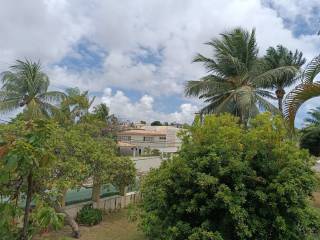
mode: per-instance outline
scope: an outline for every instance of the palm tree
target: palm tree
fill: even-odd
[[[49,83],[49,79],[47,75],[41,71],[41,66],[39,62],[32,62],[28,60],[22,61],[17,59],[17,64],[10,67],[10,70],[2,73],[2,86],[0,90],[0,112],[7,113],[20,108],[24,108],[24,116],[28,119],[50,115],[56,107],[52,104],[61,100],[66,96],[58,91],[52,91],[48,92]]]
[[[267,53],[264,59],[269,69],[275,69],[279,67],[286,66],[295,66],[299,69],[305,63],[306,59],[304,58],[302,53],[297,50],[294,53],[283,46],[279,44],[276,48],[272,47],[267,49]],[[283,113],[283,98],[285,94],[285,87],[288,87],[295,83],[296,80],[295,75],[287,75],[282,78],[278,78],[268,86],[269,88],[276,89],[275,94],[278,100],[278,107],[281,113]]]
[[[90,100],[88,91],[81,92],[79,88],[75,87],[76,88],[70,88],[66,89],[66,96],[62,102],[60,108],[55,111],[54,114],[55,119],[62,125],[65,126],[75,123],[76,119],[88,114],[89,110],[93,103],[95,99],[95,97],[94,97]]]
[[[94,97],[90,100],[88,91],[81,92],[79,88],[75,87],[77,88],[70,88],[66,90],[67,95],[66,102],[71,108],[71,112],[77,116],[78,117],[79,117],[88,113],[90,108],[92,105],[95,99],[95,97]]]
[[[221,39],[214,39],[206,44],[212,47],[214,51],[214,58],[208,58],[200,54],[195,57],[193,61],[203,63],[209,74],[196,81],[188,81],[185,88],[185,92],[187,96],[196,96],[204,100],[209,104],[200,110],[200,114],[217,113],[228,112],[240,117],[240,121],[246,124],[250,118],[258,113],[260,108],[273,112],[278,112],[277,108],[267,101],[265,98],[275,98],[271,92],[262,89],[263,86],[285,76],[295,74],[298,70],[293,66],[284,66],[273,69],[266,69],[262,61],[258,58],[258,50],[255,35],[255,30],[249,32],[240,28],[237,28],[229,32],[221,34]]]
[[[310,117],[306,118],[305,121],[306,122],[309,124],[307,125],[316,126],[320,127],[320,107],[316,107],[315,109],[311,109],[308,113]]]
[[[104,103],[100,103],[100,104],[95,106],[93,112],[98,119],[104,121],[108,121],[109,117],[110,119],[110,114],[109,116],[110,111],[106,104]]]
[[[306,67],[306,68],[301,75],[300,78],[302,82],[291,91],[286,97],[284,103],[284,116],[288,123],[290,129],[293,130],[294,128],[294,121],[298,110],[303,103],[310,99],[315,97],[320,96],[320,82],[315,80],[316,76],[320,73],[320,55],[312,60]]]

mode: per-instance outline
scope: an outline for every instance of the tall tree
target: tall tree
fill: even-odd
[[[209,73],[209,74],[196,81],[188,81],[185,88],[185,94],[188,96],[196,96],[205,101],[208,105],[201,109],[200,114],[228,112],[240,117],[241,123],[246,123],[250,118],[258,113],[260,108],[273,112],[277,112],[277,109],[264,98],[274,98],[273,94],[261,88],[266,84],[272,82],[285,76],[294,74],[298,70],[293,66],[284,66],[273,69],[266,69],[262,62],[258,57],[258,49],[255,36],[255,30],[249,32],[240,28],[237,28],[231,31],[221,34],[221,39],[214,39],[206,44],[213,48],[214,54],[212,59],[199,54],[194,58],[193,62],[201,62]]]
[[[31,204],[37,194],[41,196],[44,194],[45,190],[49,190],[49,185],[47,181],[47,177],[57,159],[50,150],[49,144],[51,135],[56,129],[56,125],[46,120],[34,120],[36,121],[20,122],[3,126],[0,136],[3,140],[3,147],[4,151],[0,154],[0,195],[9,198],[7,202],[15,202],[17,207],[21,198],[25,200],[22,228],[19,240],[25,240],[30,239],[30,230],[33,230],[30,226],[32,212],[31,211]]]
[[[304,64],[306,60],[303,56],[302,52],[296,50],[294,53],[283,46],[279,44],[276,48],[272,47],[268,48],[266,56],[264,58],[268,69],[274,69],[285,66],[295,66],[299,69]],[[283,112],[283,100],[285,93],[285,88],[290,86],[295,83],[297,79],[294,74],[290,75],[286,75],[281,78],[277,78],[266,86],[270,88],[275,89],[275,94],[278,100],[278,107],[281,113]]]
[[[0,112],[10,112],[20,108],[24,108],[25,117],[28,119],[35,118],[41,116],[49,116],[56,107],[52,103],[59,101],[65,97],[65,95],[58,91],[48,91],[49,83],[49,77],[41,70],[41,66],[39,62],[32,62],[28,60],[22,61],[18,59],[16,65],[11,66],[9,71],[4,72],[2,75],[2,86],[0,92]]]
[[[320,55],[312,60],[306,67],[302,74],[300,75],[301,83],[288,93],[285,99],[284,104],[284,115],[286,119],[291,130],[295,129],[294,128],[294,121],[298,110],[303,103],[315,97],[320,96],[320,82],[315,80],[316,76],[320,73]]]

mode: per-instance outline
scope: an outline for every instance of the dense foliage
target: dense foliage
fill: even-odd
[[[202,126],[199,122],[190,128],[190,134],[185,135],[180,154],[172,160],[163,163],[159,169],[152,170],[145,179],[142,188],[143,195],[141,228],[151,239],[196,240],[262,239],[306,239],[315,232],[319,231],[320,216],[309,206],[308,199],[317,186],[318,180],[311,167],[313,163],[307,152],[298,148],[295,143],[286,138],[286,131],[280,117],[273,118],[268,114],[262,114],[253,119],[246,130],[237,123],[238,119],[229,115],[215,116],[207,116]]]
[[[308,128],[303,130],[303,133],[300,139],[300,145],[301,147],[309,150],[310,154],[314,155],[315,156],[320,156],[320,127],[310,127]]]
[[[50,121],[44,120],[34,121],[22,122],[18,121],[13,124],[2,125],[0,131],[0,137],[2,140],[0,152],[0,191],[2,210],[1,214],[7,221],[4,225],[0,225],[0,230],[8,232],[15,232],[18,226],[15,220],[19,217],[23,216],[23,227],[21,231],[20,239],[26,240],[31,233],[35,231],[35,226],[46,227],[35,222],[45,222],[44,215],[39,213],[40,219],[35,220],[34,215],[45,210],[50,214],[50,206],[42,205],[41,201],[47,194],[46,190],[52,189],[52,186],[48,180],[57,161],[50,144],[52,134],[57,129],[57,125]],[[31,203],[36,200],[38,203],[31,214]],[[7,210],[12,208],[16,211],[6,212],[12,214],[3,215]],[[22,201],[24,204],[24,214],[20,209]],[[38,208],[45,207],[40,211]],[[7,223],[11,220],[12,225]]]
[[[85,205],[78,213],[76,218],[78,223],[91,226],[99,224],[102,220],[103,216],[102,210],[93,208],[92,205]]]
[[[134,182],[136,172],[134,163],[131,159],[117,155],[115,135],[119,127],[118,119],[109,113],[109,108],[104,104],[95,105],[93,112],[88,112],[95,98],[89,96],[88,90],[83,92],[76,88],[66,89],[66,93],[48,91],[49,80],[46,74],[41,71],[40,64],[27,61],[19,61],[6,72],[2,74],[2,81],[3,85],[0,90],[0,112],[8,112],[20,108],[24,109],[17,117],[7,124],[0,125],[0,214],[2,218],[0,222],[0,232],[10,239],[18,239],[25,240],[47,228],[57,229],[63,225],[64,221],[72,227],[74,237],[80,237],[78,225],[74,219],[65,211],[65,199],[68,189],[78,189],[86,183],[93,183],[92,200],[99,204],[102,185],[111,183],[118,187],[120,193],[124,194],[127,186]]]

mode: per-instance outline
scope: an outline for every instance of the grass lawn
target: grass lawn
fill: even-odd
[[[122,210],[122,211],[115,213],[110,214],[105,216],[103,221],[98,225],[90,227],[86,227],[82,226],[80,227],[81,235],[80,239],[85,240],[146,240],[143,234],[137,228],[136,223],[129,222],[127,219],[127,214],[126,210]],[[43,236],[35,238],[37,240],[68,240],[75,239],[70,237],[71,231],[70,227],[66,226],[62,230],[43,235]]]
[[[81,236],[80,240],[147,240],[147,239],[142,232],[138,231],[136,224],[128,221],[127,218],[127,210],[122,210],[122,211],[115,213],[110,214],[105,216],[103,222],[98,225],[91,227],[80,226]],[[66,226],[62,230],[43,235],[44,236],[35,238],[35,240],[70,240],[75,239],[70,237],[71,233],[70,227]],[[313,205],[320,209],[320,192],[314,193]],[[320,239],[320,238],[315,237],[315,239]]]

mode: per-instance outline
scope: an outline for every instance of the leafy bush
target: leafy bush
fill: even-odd
[[[60,213],[58,213],[51,207],[45,204],[41,201],[37,200],[36,203],[36,207],[33,209],[31,217],[32,226],[31,229],[32,234],[39,232],[47,231],[48,229],[57,230],[61,229],[63,227],[64,223],[64,214]]]
[[[139,220],[141,208],[140,209],[139,205],[135,204],[129,204],[127,207],[127,217],[129,222],[137,222],[135,221]]]
[[[178,240],[229,240],[244,239],[248,240],[259,239],[271,240],[276,239],[287,239],[294,240],[307,239],[312,235],[319,232],[320,216],[310,205],[310,197],[319,184],[315,173],[311,167],[314,163],[306,150],[299,149],[295,143],[286,138],[286,130],[280,117],[273,117],[267,113],[257,116],[246,129],[238,124],[238,119],[230,115],[214,116],[207,116],[203,125],[196,123],[184,137],[180,153],[171,160],[164,161],[159,169],[152,170],[145,178],[142,185],[142,209],[140,226],[150,239],[157,240],[163,239]]]
[[[0,202],[0,213],[2,214],[0,218],[0,239],[3,240],[7,240],[18,239],[19,233],[18,222],[13,219],[16,218],[20,216],[22,216],[22,209],[17,207],[13,204],[2,202]]]
[[[78,213],[76,219],[78,223],[91,226],[98,224],[102,221],[103,215],[103,214],[102,210],[98,209],[94,209],[91,204],[90,204],[83,206],[83,207]]]
[[[315,156],[320,156],[320,127],[310,127],[304,130],[300,140],[300,145],[301,147],[309,150],[310,154],[311,154]]]

